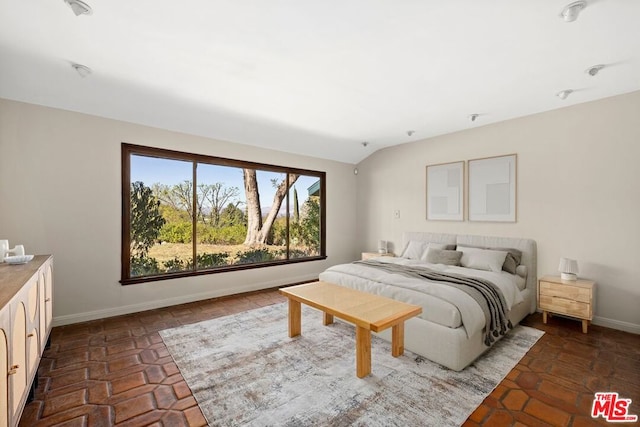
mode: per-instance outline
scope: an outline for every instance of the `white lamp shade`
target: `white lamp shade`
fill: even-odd
[[[561,258],[558,269],[561,274],[561,279],[566,280],[577,280],[578,266],[577,260],[566,258]]]

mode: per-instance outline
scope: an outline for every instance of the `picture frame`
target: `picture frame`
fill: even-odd
[[[426,220],[464,221],[464,179],[465,161],[457,161],[457,162],[429,165],[426,166]]]
[[[516,222],[517,206],[517,154],[506,155],[469,160],[467,165],[468,175],[468,213],[469,221]]]

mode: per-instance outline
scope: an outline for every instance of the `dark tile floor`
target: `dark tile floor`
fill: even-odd
[[[34,400],[26,406],[20,424],[25,427],[42,426],[202,426],[206,423],[189,389],[167,351],[159,335],[160,330],[286,301],[275,289],[215,299],[67,326],[54,328],[51,335],[51,347],[45,351],[39,370],[39,381]],[[630,413],[640,415],[640,336],[595,326],[590,327],[589,334],[582,334],[580,322],[553,316],[547,325],[542,324],[541,314],[533,314],[522,323],[547,332],[467,420],[465,426],[542,425],[575,426],[608,425],[602,418],[594,420],[589,415],[595,391],[615,391],[625,398],[632,399]]]

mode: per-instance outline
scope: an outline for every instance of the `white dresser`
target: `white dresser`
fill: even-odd
[[[52,314],[53,258],[49,255],[39,255],[25,265],[9,265],[5,263],[0,264],[0,427],[18,425],[26,401],[37,374],[37,369],[51,330]]]

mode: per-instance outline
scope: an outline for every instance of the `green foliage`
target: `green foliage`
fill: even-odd
[[[242,244],[246,236],[246,226],[241,224],[223,227],[214,227],[214,226],[198,224],[197,227],[197,239],[198,243],[226,245],[235,245]]]
[[[158,274],[161,272],[158,263],[156,259],[144,256],[137,257],[130,257],[130,273],[131,277],[135,277],[142,276]]]
[[[163,241],[173,243],[192,243],[192,222],[180,221],[182,222],[170,222],[165,224],[160,231],[159,236],[160,240]]]
[[[289,253],[289,258],[291,259],[309,257],[315,255],[317,254],[305,249],[299,248],[290,248]],[[286,258],[286,249],[281,249],[276,252],[276,258]]]
[[[297,258],[318,255],[320,246],[320,212],[319,197],[315,196],[311,196],[305,203],[301,210],[299,223],[292,220],[289,221],[290,258]],[[267,244],[278,245],[285,246],[287,241],[287,222],[286,217],[278,217],[274,222],[267,240]]]
[[[219,227],[199,222],[196,226],[198,243],[233,245],[242,244],[246,236],[246,225],[240,222]],[[178,221],[167,222],[160,231],[159,238],[162,241],[172,243],[192,243],[192,223],[189,221]]]
[[[206,253],[197,255],[197,268],[208,268],[212,267],[228,265],[230,263],[228,258],[230,254],[226,252],[221,253]]]
[[[269,234],[267,238],[267,244],[280,245],[286,245],[287,233],[286,224],[286,217],[277,217],[274,221]]]
[[[173,207],[165,204],[161,202],[160,207],[160,211],[163,217],[167,223],[187,222],[191,223],[191,219],[188,213],[184,210],[180,210]]]
[[[242,252],[237,252],[236,257],[236,264],[241,264],[256,263],[274,260],[275,258],[275,254],[271,252],[266,248],[260,249],[253,249],[248,251]]]
[[[301,223],[300,231],[299,235],[302,242],[305,245],[316,253],[319,253],[320,243],[320,205],[318,196],[311,196],[305,203],[303,208],[304,214]]]
[[[246,217],[244,211],[239,208],[234,204],[230,203],[220,212],[220,227],[239,225],[246,225]]]
[[[145,186],[143,182],[138,181],[131,184],[130,195],[130,253],[131,257],[145,257],[149,250],[157,240],[161,229],[166,223],[160,212],[160,202],[153,194],[151,189]]]
[[[163,263],[164,268],[167,273],[183,271],[191,269],[191,263],[180,259],[178,257],[174,257],[174,258]]]
[[[176,257],[162,263],[162,267],[159,266],[156,259],[147,257],[137,258],[132,258],[131,263],[132,277],[136,276],[149,275],[187,271],[191,270],[193,266],[191,259],[186,260]],[[197,254],[196,261],[199,268],[208,268],[227,265],[229,264],[229,252],[211,253]]]

